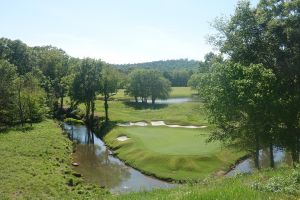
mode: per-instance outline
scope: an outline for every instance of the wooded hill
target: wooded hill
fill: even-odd
[[[127,70],[133,68],[138,68],[136,67],[142,68],[146,68],[163,71],[182,70],[192,70],[194,71],[198,69],[199,67],[199,61],[194,60],[182,59],[177,59],[175,60],[164,60],[148,62],[143,63],[125,64],[113,64],[112,66],[123,70]]]

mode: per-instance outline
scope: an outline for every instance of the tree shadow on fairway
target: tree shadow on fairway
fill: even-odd
[[[142,103],[138,102],[140,103],[132,102],[122,102],[127,106],[133,108],[136,110],[152,109],[154,110],[158,109],[162,109],[168,107],[168,104],[154,104],[154,105],[150,103]]]

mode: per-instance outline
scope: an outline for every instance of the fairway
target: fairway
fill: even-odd
[[[224,148],[218,143],[206,143],[207,135],[210,130],[209,128],[203,129],[186,129],[180,128],[154,127],[148,126],[150,127],[120,127],[113,130],[104,138],[107,144],[114,149],[117,155],[127,163],[139,169],[145,173],[154,175],[160,178],[170,178],[174,180],[195,180],[202,179],[208,176],[216,173],[220,171],[226,171],[237,159],[243,155],[242,153],[229,149]],[[131,138],[125,141],[118,141],[116,138],[124,135]]]

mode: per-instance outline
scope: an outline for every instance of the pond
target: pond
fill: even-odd
[[[195,102],[200,101],[196,98],[169,98],[164,100],[160,99],[158,99],[154,102],[157,104],[176,104],[190,102]],[[151,100],[148,100],[148,103],[151,103]],[[131,100],[131,102],[136,102],[133,100]],[[137,101],[140,102],[141,102],[141,100]]]
[[[225,175],[228,176],[233,176],[240,173],[250,173],[256,170],[255,165],[254,159],[255,158],[251,157],[244,160],[239,163],[231,170]],[[285,152],[285,150],[278,148],[275,147],[273,153],[274,153],[274,157],[275,167],[279,167],[283,164],[292,165],[292,160],[291,155]],[[268,168],[270,165],[270,156],[269,158],[270,153],[269,149],[263,149],[265,150],[260,150],[259,155],[260,167],[263,168]]]
[[[176,186],[170,183],[165,182],[145,175],[138,171],[126,165],[119,159],[111,155],[113,153],[105,146],[104,142],[93,133],[88,130],[85,126],[75,126],[64,124],[64,128],[68,133],[71,140],[77,141],[76,150],[73,156],[73,161],[79,163],[79,166],[75,167],[75,171],[83,175],[84,179],[88,182],[94,183],[104,187],[108,189],[113,193],[120,193],[134,191],[138,191],[151,190],[155,188],[168,188]]]

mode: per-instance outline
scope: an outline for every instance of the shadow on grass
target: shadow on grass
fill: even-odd
[[[115,121],[107,121],[109,122],[102,121],[100,124],[93,128],[94,134],[95,132],[97,136],[101,138],[102,138],[113,129],[117,126],[117,122]]]
[[[155,110],[158,109],[162,109],[168,107],[168,104],[154,104],[154,105],[150,103],[140,103],[132,102],[124,101],[123,103],[127,106],[135,109],[136,110],[151,109]]]
[[[23,127],[19,125],[16,126],[10,126],[12,127],[7,126],[4,126],[0,127],[0,134],[5,134],[11,131],[15,131],[26,132],[30,131],[34,129],[35,128],[28,125],[26,125]]]

